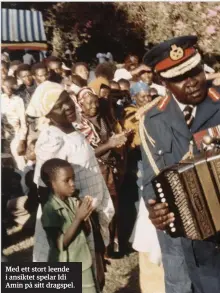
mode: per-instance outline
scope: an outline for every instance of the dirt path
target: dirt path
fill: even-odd
[[[138,253],[134,252],[128,256],[118,259],[111,260],[111,265],[107,266],[106,280],[106,284],[103,293],[164,293],[163,284],[163,273],[162,269],[152,264],[146,259],[146,273],[144,276],[147,289],[142,292],[140,290],[139,282],[139,278]],[[11,244],[8,248],[4,250],[4,254],[6,255],[9,262],[29,262],[32,260],[33,238],[33,229],[28,229],[23,231],[19,228],[14,227],[7,230],[10,238]]]

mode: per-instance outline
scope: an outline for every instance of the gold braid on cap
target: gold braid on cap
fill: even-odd
[[[179,65],[166,71],[158,73],[163,77],[166,78],[171,78],[175,77],[180,76],[194,68],[201,62],[201,55],[198,53],[196,53],[196,54],[186,61]]]
[[[136,118],[140,120],[139,123],[139,132],[141,141],[144,151],[148,158],[150,164],[155,174],[158,175],[160,172],[159,168],[157,166],[149,147],[147,141],[148,140],[155,149],[155,142],[151,136],[149,134],[144,124],[144,113],[145,113],[160,102],[160,101],[164,98],[160,96],[151,102],[146,104],[146,105],[139,109],[139,110],[136,115]],[[145,138],[146,136],[146,140]]]

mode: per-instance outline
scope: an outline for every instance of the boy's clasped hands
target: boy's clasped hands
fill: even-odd
[[[76,210],[76,218],[82,222],[83,221],[87,221],[89,217],[95,208],[93,202],[93,198],[91,196],[87,195],[88,196],[85,196],[79,204]]]

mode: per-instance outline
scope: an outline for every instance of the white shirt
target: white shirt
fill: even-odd
[[[99,64],[101,64],[107,61],[106,60],[105,57],[106,59],[106,54],[102,53],[98,53],[96,56],[99,60]]]
[[[111,52],[108,52],[106,55],[106,59],[107,57],[109,62],[113,62],[113,54],[112,56]]]
[[[36,62],[34,58],[31,54],[27,53],[23,56],[23,63],[26,64],[31,65]]]
[[[25,109],[23,99],[16,95],[11,95],[13,96],[9,97],[5,94],[2,94],[1,97],[1,103],[2,125],[2,129],[4,134],[4,138],[6,139],[10,139],[13,135],[19,136],[20,141],[21,140],[25,140],[27,132],[27,128],[25,114]]]
[[[174,100],[175,100],[179,107],[182,112],[184,111],[184,110],[187,105],[181,103],[176,99],[174,95],[173,96]],[[197,106],[194,106],[193,108],[192,115],[195,119],[197,108]]]
[[[130,72],[124,68],[119,68],[121,69],[118,69],[115,71],[114,78],[113,80],[117,82],[121,79],[125,79],[128,80],[132,79],[132,76]]]

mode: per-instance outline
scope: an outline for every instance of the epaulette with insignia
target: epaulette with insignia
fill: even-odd
[[[214,88],[210,88],[208,92],[208,96],[215,102],[220,101],[220,93]]]
[[[159,102],[161,103],[159,103],[157,108],[161,111],[164,111],[166,108],[171,98],[170,94],[168,94]]]
[[[145,114],[159,103],[160,103],[160,101],[164,99],[164,98],[160,96],[158,97],[149,103],[148,103],[142,107],[140,108],[139,109],[136,114],[135,116],[138,121],[141,117],[141,116]]]

